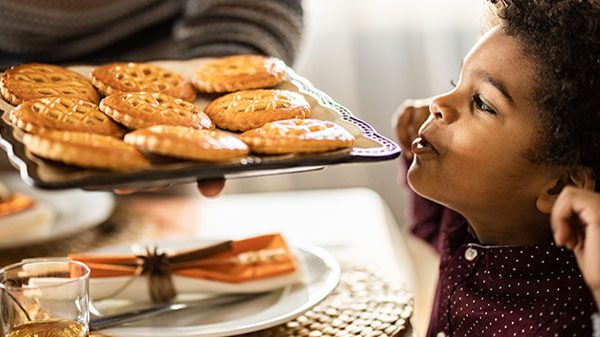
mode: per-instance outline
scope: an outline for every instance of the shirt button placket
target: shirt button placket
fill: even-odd
[[[474,260],[477,256],[478,255],[478,251],[475,248],[469,247],[465,250],[464,256],[466,260],[470,262]]]

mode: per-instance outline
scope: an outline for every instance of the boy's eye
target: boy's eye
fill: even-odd
[[[473,96],[473,102],[475,106],[478,110],[486,112],[492,114],[496,114],[496,112],[482,100],[480,95],[478,94],[477,94]]]

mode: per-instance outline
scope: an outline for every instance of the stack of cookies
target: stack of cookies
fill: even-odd
[[[5,117],[14,126],[25,132],[22,139],[27,149],[36,156],[81,167],[114,170],[136,170],[151,167],[150,153],[190,160],[217,162],[236,160],[251,153],[262,154],[317,153],[353,146],[354,137],[343,128],[331,122],[309,118],[311,107],[302,94],[293,91],[270,89],[284,81],[286,65],[276,58],[253,55],[238,55],[212,60],[195,71],[191,84],[179,74],[155,65],[135,63],[115,63],[94,68],[89,79],[67,68],[45,64],[26,64],[13,67],[2,74],[0,81],[0,91],[5,100],[16,106]],[[196,90],[206,97],[214,98],[202,112],[196,103]]]

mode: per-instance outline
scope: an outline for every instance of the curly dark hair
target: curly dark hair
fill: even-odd
[[[583,165],[593,168],[596,179],[600,179],[600,0],[487,0],[492,3],[506,33],[522,42],[525,52],[533,57],[537,64],[537,79],[533,102],[544,112],[540,117],[542,128],[539,144],[534,152],[533,159],[537,162],[570,166]],[[600,190],[600,180],[595,189]]]

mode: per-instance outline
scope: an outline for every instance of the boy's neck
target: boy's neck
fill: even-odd
[[[552,241],[552,234],[549,222],[549,216],[539,213],[526,216],[521,215],[518,217],[511,215],[506,215],[490,217],[465,216],[479,242],[488,245],[517,246],[527,246]]]

